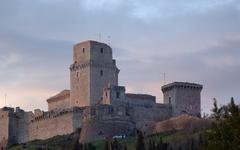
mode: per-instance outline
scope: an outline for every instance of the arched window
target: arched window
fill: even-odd
[[[85,53],[85,48],[84,49],[83,47],[82,52]]]

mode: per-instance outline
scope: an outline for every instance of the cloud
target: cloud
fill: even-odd
[[[123,81],[123,84],[136,85],[131,88],[136,92],[139,91],[145,93],[149,93],[153,95],[157,95],[158,100],[161,101],[162,99],[162,94],[160,88],[164,83],[163,72],[166,72],[167,78],[167,82],[182,81],[199,83],[204,85],[203,93],[202,96],[203,110],[208,112],[212,106],[212,98],[216,97],[222,105],[227,102],[233,95],[238,103],[240,98],[238,94],[240,81],[239,79],[240,73],[239,66],[240,68],[240,60],[238,59],[240,55],[240,40],[234,40],[229,40],[219,41],[221,45],[210,47],[206,49],[201,50],[193,52],[184,53],[176,55],[170,55],[166,57],[161,57],[161,55],[155,53],[155,57],[151,56],[147,56],[139,62],[140,58],[131,59],[123,61],[120,65],[123,71],[122,72],[120,81]]]
[[[49,1],[45,0],[34,1],[30,0],[21,0],[17,1],[3,0],[0,3],[0,51],[1,55],[0,74],[0,82],[2,89],[0,95],[6,91],[12,95],[19,95],[21,96],[12,98],[12,103],[18,104],[29,110],[38,105],[46,109],[45,99],[49,93],[49,97],[56,92],[69,87],[69,72],[68,68],[72,61],[72,45],[77,42],[90,39],[99,40],[99,33],[102,34],[102,42],[110,43],[113,48],[113,53],[118,65],[121,70],[120,77],[120,85],[126,85],[129,90],[137,93],[142,92],[157,95],[159,102],[162,98],[160,87],[163,83],[163,73],[166,72],[168,82],[175,81],[183,81],[198,82],[204,84],[203,97],[203,106],[204,110],[209,110],[212,97],[219,97],[221,103],[226,103],[228,97],[235,96],[239,101],[239,96],[237,91],[239,91],[239,48],[240,32],[239,28],[240,24],[240,2],[237,0],[180,0],[152,0],[148,1],[140,0],[129,0],[125,1],[121,0],[53,0]],[[27,98],[27,94],[23,95],[13,88],[21,88],[34,94],[29,94],[31,98]],[[25,105],[30,101],[26,99],[34,100],[34,106]],[[19,99],[21,99],[22,104],[19,104]]]
[[[21,56],[15,53],[10,53],[4,56],[0,56],[1,63],[1,67],[3,67],[18,63],[21,61]]]

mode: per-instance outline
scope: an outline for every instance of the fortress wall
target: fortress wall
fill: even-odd
[[[83,123],[82,124],[83,116],[83,112],[85,108],[75,108],[77,109],[73,109],[72,119],[73,131],[78,130],[76,129],[81,128]]]
[[[201,102],[200,91],[199,89],[195,89],[187,88],[185,89],[181,88],[180,87],[176,93],[177,100],[175,110],[175,114],[180,114],[184,112],[197,116],[200,115],[201,109]]]
[[[91,54],[90,58],[91,57],[90,59],[95,60],[99,62],[107,62],[112,63],[112,59],[113,59],[112,55],[112,51],[111,46],[110,48],[107,44],[96,42],[89,42],[91,43],[90,47],[91,45],[91,51],[90,56]]]
[[[9,132],[9,128],[8,124],[9,126],[8,122],[9,124],[8,112],[0,110],[0,148],[3,148],[7,146],[7,141],[9,133],[8,130]]]
[[[70,94],[70,107],[79,106],[79,107],[88,106],[90,105],[90,100],[89,102],[90,96],[90,92],[89,94],[90,88],[90,84],[89,86],[90,78],[90,70],[89,65],[91,64],[84,64],[80,65],[76,64],[73,64],[72,67],[70,74],[70,85],[71,89]]]
[[[73,61],[79,63],[77,62],[81,62],[82,63],[88,61],[86,60],[90,60],[90,44],[89,42],[85,42],[83,43],[79,43],[75,45],[74,44],[73,53]]]
[[[193,83],[183,82],[173,82],[175,83],[171,83],[162,87],[162,89],[164,96],[164,103],[172,103],[173,113],[174,116],[179,115],[183,113],[187,113],[196,116],[200,116],[201,114],[201,91],[203,87],[202,85]]]
[[[29,126],[29,118],[31,118],[32,113],[26,112],[22,112],[24,111],[17,113],[17,118],[18,116],[17,122],[18,126],[17,124],[17,139],[16,137],[17,143],[24,143],[28,141],[29,139],[28,126],[29,128],[28,124]]]
[[[176,91],[174,88],[173,90],[171,90],[165,91],[163,96],[164,100],[164,104],[170,104],[175,105],[176,101],[175,103],[176,97],[176,93],[175,95]]]
[[[136,122],[136,127],[139,129],[147,127],[147,126],[153,122],[157,121],[161,121],[167,119],[171,117],[171,109],[170,105],[158,104],[156,104],[152,107],[147,107],[137,106],[133,107],[134,111],[133,117],[135,122]]]
[[[91,78],[90,87],[91,95],[90,93],[91,105],[93,105],[99,102],[101,99],[104,87],[107,87],[108,84],[117,85],[117,72],[116,65],[115,67],[112,63],[110,66],[104,64],[104,63],[96,62],[97,63],[90,66],[91,67],[90,74]],[[102,75],[101,73],[102,71]]]
[[[80,138],[80,142],[85,142],[94,141],[96,140],[110,138],[114,136],[121,135],[125,135],[127,136],[134,131],[135,125],[131,120],[127,120],[126,118],[122,117],[123,118],[118,118],[114,119],[114,118],[107,120],[90,120],[86,122],[84,122]]]
[[[8,130],[9,134],[8,139],[8,144],[11,145],[17,143],[18,133],[18,126],[19,128],[18,120],[21,119],[15,116],[17,115],[13,112],[9,112],[8,118],[9,116],[8,128],[9,126]]]
[[[80,142],[86,142],[91,141],[108,138],[119,135],[126,135],[132,134],[135,128],[135,124],[130,113],[132,114],[131,112],[126,109],[128,108],[122,105],[117,106],[107,105],[99,105],[94,107],[90,107],[85,110],[84,109],[84,114],[82,130],[80,140]]]
[[[52,102],[50,102],[48,104],[48,109],[49,111],[54,110],[60,110],[61,109],[62,110],[70,107],[70,97],[66,97]]]
[[[126,95],[126,99],[129,103],[133,105],[144,106],[152,106],[156,104],[156,97],[150,95],[140,94],[135,94],[127,93]]]
[[[71,113],[67,113],[54,117],[46,118],[38,119],[40,120],[35,120],[29,124],[29,141],[31,141],[37,139],[45,139],[53,137],[59,135],[63,135],[72,133],[74,131],[73,126],[72,118],[73,114]]]

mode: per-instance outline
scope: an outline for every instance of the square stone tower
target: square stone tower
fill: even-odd
[[[167,104],[171,104],[172,106],[172,112],[174,116],[184,113],[185,113],[196,116],[200,116],[201,114],[201,91],[203,87],[202,85],[193,83],[181,82],[175,82],[166,85],[162,87],[162,91],[164,96],[164,103]]]
[[[119,70],[116,66],[116,61],[112,57],[112,51],[111,47],[106,44],[94,41],[86,41],[75,45],[73,51],[73,63],[70,67],[70,84],[71,89],[70,96],[70,107],[75,107],[91,106],[99,103],[102,99],[103,88],[108,86],[108,84],[114,85],[118,86],[118,78]]]

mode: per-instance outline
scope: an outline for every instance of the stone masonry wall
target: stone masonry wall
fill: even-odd
[[[53,115],[46,115],[42,117],[35,118],[29,125],[29,141],[37,139],[45,139],[53,137],[59,135],[64,135],[69,134],[75,131],[76,129],[81,127],[82,123],[81,124],[82,118],[82,111],[74,110],[72,111],[60,112],[60,113]]]
[[[107,45],[103,43],[96,42],[92,42],[91,47],[91,64],[90,69],[91,67],[90,74],[91,79],[90,81],[90,85],[91,85],[90,89],[90,93],[91,105],[93,105],[99,102],[102,98],[103,89],[109,85],[109,84],[114,85],[118,85],[118,74],[119,70],[116,66],[116,62],[112,57],[112,48]]]
[[[200,116],[201,112],[201,95],[202,85],[197,84],[193,83],[179,82],[175,82],[170,84],[169,84],[162,87],[162,89],[164,96],[164,103],[173,105],[172,106],[172,112],[173,116],[179,115],[183,113],[191,114],[192,115],[196,116]]]
[[[133,116],[134,120],[136,123],[136,128],[141,129],[147,128],[147,126],[154,122],[161,121],[167,119],[171,117],[171,106],[167,104],[155,104],[155,105],[151,107],[139,106],[133,106],[134,113]]]
[[[138,94],[126,93],[126,101],[128,101],[131,105],[136,106],[144,106],[148,107],[153,106],[156,104],[156,97],[154,96],[143,94]]]
[[[134,132],[135,127],[135,123],[133,121],[131,114],[133,114],[126,106],[122,105],[117,106],[107,105],[97,105],[99,106],[91,107],[87,108],[84,112],[83,126],[80,138],[80,142],[87,142],[101,139],[110,138],[114,136],[121,135],[125,135],[127,136]]]
[[[22,111],[24,110],[18,110],[20,111],[16,112],[16,119],[15,117],[17,125],[17,127],[15,123],[15,127],[12,127],[17,129],[16,143],[24,143],[28,141],[29,139],[28,126],[29,122],[29,118],[31,118],[32,113],[26,112]]]
[[[7,146],[7,142],[9,133],[8,130],[9,132],[9,123],[8,112],[0,110],[0,148],[5,148]]]
[[[177,90],[176,95],[177,99],[176,104],[176,108],[174,113],[177,114],[186,113],[191,114],[197,116],[199,116],[201,111],[201,102],[200,93],[199,89],[183,89],[181,88]]]
[[[70,113],[63,115],[58,117],[39,120],[33,121],[35,122],[30,123],[29,128],[29,139],[30,141],[38,139],[45,139],[50,138],[57,135],[63,135],[68,134],[73,132],[72,118],[72,114]]]
[[[90,104],[90,84],[90,64],[88,63],[84,64],[80,64],[76,63],[72,65],[70,71],[71,69],[70,76],[70,85],[71,89],[70,100],[70,106],[72,107],[76,106],[75,107],[79,106],[80,107],[85,106],[89,106]]]
[[[53,102],[49,102],[48,105],[48,109],[49,111],[54,110],[61,110],[65,109],[70,108],[70,97],[67,97],[60,99]]]
[[[117,69],[115,60],[112,59],[112,49],[106,44],[93,41],[85,41],[87,42],[80,43],[74,46],[74,63],[70,66],[71,76],[71,104],[72,107],[76,106],[80,107],[85,106],[89,106],[94,105],[100,101],[101,99],[104,87],[109,84],[118,85],[118,74],[119,70]]]

